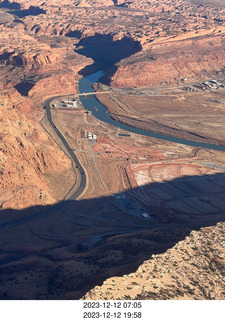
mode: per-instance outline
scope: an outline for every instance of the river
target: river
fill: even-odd
[[[81,101],[85,109],[91,111],[94,116],[100,120],[104,122],[120,128],[129,132],[151,137],[156,138],[161,140],[173,142],[195,147],[199,147],[216,150],[225,151],[225,146],[222,146],[214,144],[210,144],[201,142],[197,142],[189,140],[177,138],[175,137],[153,132],[140,129],[127,125],[117,121],[110,117],[110,113],[108,112],[106,107],[102,104],[94,97],[82,98],[81,97]],[[79,84],[79,92],[81,93],[94,92],[93,84],[98,82],[99,78],[105,74],[103,70],[90,74],[80,79]]]

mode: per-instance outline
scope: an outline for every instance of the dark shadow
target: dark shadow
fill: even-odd
[[[20,4],[16,2],[10,2],[7,0],[5,0],[0,3],[0,8],[16,9],[20,9]]]
[[[94,199],[77,201],[69,200],[53,205],[32,207],[22,210],[1,210],[0,220],[0,299],[78,299],[96,285],[100,285],[106,278],[113,276],[119,276],[135,271],[142,262],[151,258],[151,254],[158,254],[164,252],[189,235],[192,230],[198,230],[202,227],[212,226],[221,221],[225,221],[225,173],[218,173],[214,175],[194,176],[187,176],[162,183],[153,183],[137,188],[131,189],[126,192],[111,196]]]
[[[66,36],[74,38],[79,39],[81,38],[82,32],[78,30],[73,30],[75,31],[71,31],[64,35]]]
[[[18,84],[15,87],[16,90],[23,96],[28,96],[29,91],[32,89],[35,84],[36,83],[28,82],[22,82]]]
[[[31,15],[36,16],[42,14],[46,14],[46,11],[36,6],[30,6],[29,9],[21,10],[17,10],[9,11],[9,13],[18,17],[21,18]]]
[[[111,78],[116,72],[118,68],[116,65],[113,65],[113,66],[106,70],[106,71],[104,75],[105,76],[100,77],[98,81],[98,82],[103,83],[106,85],[109,85],[110,87]]]
[[[93,59],[95,64],[87,67],[80,71],[80,75],[85,75],[91,72],[93,72],[93,68],[99,69],[99,66],[105,70],[109,68],[118,62],[122,59],[126,58],[140,51],[141,50],[141,46],[139,42],[132,39],[128,37],[125,37],[120,40],[114,41],[112,35],[107,35],[97,34],[93,36],[81,39],[77,45],[75,51],[80,54]]]
[[[15,51],[11,52],[4,52],[4,53],[0,55],[0,62],[3,62],[3,64],[5,60],[6,62],[9,58],[14,52]]]
[[[130,5],[128,4],[133,4],[130,2],[125,2],[127,3],[123,3],[119,5],[116,6],[120,7],[124,7],[126,8]]]

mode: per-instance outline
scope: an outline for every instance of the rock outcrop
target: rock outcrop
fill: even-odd
[[[18,42],[16,50],[12,48],[2,50],[3,57],[9,55],[8,63],[14,64],[28,65],[33,68],[45,65],[59,64],[61,57],[61,53],[51,47],[43,47],[43,42],[40,41],[41,37],[70,36],[74,44],[84,38],[95,38],[98,43],[95,48],[104,50],[104,38],[98,38],[98,34],[112,36],[113,41],[129,38],[140,43],[142,49],[141,53],[125,59],[119,63],[109,73],[105,81],[116,87],[133,87],[177,84],[184,77],[191,81],[205,77],[210,77],[217,72],[222,72],[225,66],[223,45],[225,12],[224,6],[219,2],[213,6],[208,0],[201,4],[187,0],[165,1],[161,2],[156,0],[150,1],[115,1],[109,0],[95,1],[87,0],[77,1],[67,0],[62,3],[51,1],[45,3],[38,1],[35,5],[46,12],[46,14],[26,15],[20,20],[24,23],[16,26],[17,30],[24,28],[26,32],[26,37],[24,31],[23,38],[30,42],[29,47],[32,47],[35,41],[39,43],[38,55],[29,49],[29,54],[18,51]],[[26,2],[26,8],[34,5],[34,1],[30,0]],[[15,28],[15,22],[8,22],[7,26]],[[23,6],[24,0],[17,1]],[[75,13],[77,19],[73,19]],[[116,48],[112,53],[116,53]],[[58,18],[60,14],[60,22]]]
[[[197,300],[224,299],[225,295],[224,288],[225,282],[224,278],[225,268],[224,264],[225,256],[225,223],[219,223],[215,226],[203,228],[199,231],[192,231],[190,235],[163,254],[153,255],[150,260],[145,261],[135,272],[121,277],[113,277],[106,280],[102,286],[97,286],[86,294],[82,299],[101,300],[118,300],[122,299],[147,300],[188,300],[193,299]]]
[[[48,175],[68,171],[71,167],[71,163],[67,156],[61,151],[53,140],[39,123],[44,114],[43,101],[47,98],[54,95],[75,93],[77,89],[75,78],[79,70],[92,63],[91,59],[76,54],[73,49],[73,43],[69,38],[55,39],[47,37],[41,39],[32,34],[28,34],[26,27],[22,21],[25,16],[45,15],[45,10],[36,8],[34,3],[21,1],[15,8],[10,2],[6,5],[12,10],[19,9],[22,16],[17,19],[8,19],[1,25],[0,42],[0,63],[1,67],[0,86],[0,92],[1,104],[0,108],[1,120],[1,139],[0,143],[1,153],[1,172],[0,181],[2,189],[0,200],[1,209],[11,208],[20,209],[31,206],[51,204],[58,200],[54,198],[55,193],[47,178]],[[15,10],[15,16],[19,13]]]
[[[214,37],[209,36],[193,38],[189,39],[179,40],[179,37],[166,43],[159,43],[152,45],[151,49],[147,49],[119,63],[117,70],[112,76],[108,82],[110,82],[112,86],[125,88],[134,87],[168,85],[173,85],[180,84],[181,79],[187,78],[189,82],[192,82],[214,76],[225,68],[225,57],[223,41],[223,35],[220,35],[221,30],[214,30]]]
[[[45,177],[45,173],[50,173],[59,172],[68,169],[71,165],[70,161],[61,150],[59,150],[54,142],[44,130],[38,122],[43,115],[43,111],[37,109],[28,98],[23,98],[14,88],[0,92],[1,103],[0,108],[0,182],[1,188],[0,205],[1,209],[5,209],[9,208],[20,209],[36,205],[43,205],[55,203],[55,200],[52,196],[52,191]]]
[[[22,26],[18,26],[16,25],[13,29],[5,27],[0,35],[0,42],[1,46],[0,53],[0,59],[1,65],[8,65],[24,67],[33,68],[39,68],[46,65],[54,62],[59,56],[47,44],[39,42],[31,36],[27,35]]]
[[[225,7],[223,2],[207,0],[200,1],[184,0],[149,1],[141,0],[52,0],[43,2],[42,0],[12,0],[6,1],[0,0],[0,5],[8,14],[4,17],[0,12],[0,63],[1,67],[0,84],[0,180],[1,187],[0,204],[1,209],[22,209],[30,206],[51,204],[56,201],[46,176],[71,169],[70,161],[45,131],[39,123],[44,114],[42,107],[44,99],[51,96],[76,92],[76,82],[79,78],[78,73],[95,60],[103,61],[105,66],[111,66],[102,80],[111,86],[124,88],[179,85],[183,78],[187,78],[187,83],[224,74],[225,62],[224,44],[225,28]],[[225,223],[195,231],[172,247],[173,243],[165,248],[164,253],[153,256],[138,268],[137,272],[121,277],[114,277],[105,281],[101,287],[96,287],[86,294],[83,299],[225,299],[224,282],[224,245]],[[60,279],[59,297],[64,280],[64,274],[60,271],[63,252],[61,248],[65,244],[60,224],[57,238],[61,246],[56,258],[45,253],[44,259],[49,260],[57,268],[47,283]],[[85,255],[84,262],[78,266],[79,272],[84,267],[79,290],[83,290],[87,283]],[[64,291],[70,290],[76,280],[69,273]],[[69,247],[70,253],[63,256],[69,264],[75,258],[70,254],[80,246],[76,249]],[[108,268],[107,256],[102,255],[101,259],[104,266],[99,272]],[[129,265],[133,264],[135,255],[131,246],[129,254]],[[26,93],[19,93],[19,86],[29,82]],[[95,265],[91,266],[92,256],[89,256],[90,275],[93,279]],[[210,101],[218,104],[223,108],[224,99],[214,99]],[[122,48],[115,43],[124,43],[123,55],[118,51]],[[94,54],[87,54],[87,46]],[[127,241],[124,251],[126,251],[129,240],[126,233]],[[115,244],[121,247],[121,239]],[[49,268],[49,264],[43,264],[43,268]],[[157,242],[153,245],[158,248],[160,246]],[[91,126],[87,117],[86,124]],[[52,291],[59,285],[55,284]],[[70,264],[68,270],[73,269]],[[49,229],[46,233],[49,238]]]

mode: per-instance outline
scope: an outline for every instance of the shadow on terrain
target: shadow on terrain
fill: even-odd
[[[186,237],[193,230],[198,230],[202,227],[215,225],[218,221],[225,221],[225,173],[218,173],[213,175],[195,176],[187,176],[162,183],[153,183],[118,194],[95,199],[69,200],[53,205],[32,207],[22,210],[2,209],[0,219],[0,299],[78,299],[96,285],[100,285],[106,278],[113,276],[119,276],[135,271],[144,260],[150,259],[151,255],[162,253]],[[144,219],[142,213],[155,215],[155,219]],[[132,196],[140,197],[145,202],[144,206]],[[133,214],[139,214],[142,218],[135,218]]]
[[[80,54],[93,59],[95,65],[102,68],[107,69],[114,65],[122,59],[126,58],[140,51],[141,51],[141,46],[139,42],[127,37],[125,37],[120,40],[114,41],[112,35],[108,35],[96,34],[96,35],[81,39],[77,45],[75,51]],[[88,66],[80,71],[80,75],[86,75],[91,72],[93,72],[93,64],[92,66]],[[65,35],[68,36],[73,37],[73,36],[77,37],[78,35],[75,30],[75,35],[71,32]]]
[[[10,2],[7,0],[5,0],[0,3],[0,8],[16,9],[20,9],[20,4],[16,2]]]
[[[65,36],[66,36],[74,38],[80,39],[82,35],[82,32],[78,30],[76,30],[68,32]]]
[[[7,0],[5,0],[0,3],[0,8],[4,8],[14,10],[12,11],[7,12],[9,13],[17,16],[20,18],[22,18],[29,15],[34,15],[45,14],[46,12],[46,11],[42,9],[37,6],[30,6],[29,9],[23,10],[21,10],[21,6],[20,3],[14,2],[10,2]]]
[[[3,62],[8,60],[10,56],[10,55],[14,53],[14,51],[10,52],[4,52],[4,53],[0,55],[0,62]]]
[[[28,96],[28,92],[32,89],[35,84],[36,83],[26,82],[22,82],[18,84],[15,87],[16,90],[23,96]]]
[[[42,14],[46,14],[46,11],[36,6],[30,6],[29,9],[19,10],[17,10],[9,11],[9,13],[14,15],[20,18],[21,18],[31,15],[36,16]]]

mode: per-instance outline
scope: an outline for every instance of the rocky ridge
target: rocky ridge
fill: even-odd
[[[217,7],[196,1],[164,1],[162,6],[161,1],[92,1],[88,0],[80,1],[67,0],[63,2],[50,0],[46,2],[29,0],[7,1],[9,7],[20,6],[20,10],[31,10],[19,17],[15,15],[0,25],[2,33],[0,55],[1,69],[0,86],[2,103],[0,107],[1,125],[0,181],[3,191],[0,201],[1,209],[14,208],[21,209],[28,206],[40,204],[44,205],[54,202],[45,174],[66,170],[70,165],[69,161],[49,137],[38,123],[44,112],[35,107],[34,103],[40,106],[46,97],[56,94],[75,92],[74,80],[77,72],[94,61],[73,52],[83,38],[88,42],[99,35],[110,35],[113,42],[128,38],[138,42],[142,50],[131,57],[126,57],[114,66],[107,75],[106,81],[115,87],[129,87],[178,84],[183,76],[193,81],[205,77],[210,77],[223,72],[224,66],[224,20],[225,12],[223,6],[217,3]],[[140,267],[137,272],[121,278],[113,278],[106,281],[102,287],[96,287],[83,298],[90,299],[224,299],[224,254],[224,224],[220,223],[215,227],[204,228],[197,232],[192,232],[190,236],[163,254],[154,256]],[[27,93],[28,98],[22,97],[14,87],[24,81],[32,81],[33,86]],[[99,42],[97,46],[102,46],[105,42]]]
[[[100,34],[112,36],[113,41],[121,40],[127,37],[139,42],[142,48],[141,54],[123,60],[116,64],[116,72],[110,72],[107,82],[116,87],[126,87],[177,84],[184,77],[191,81],[201,78],[214,76],[216,72],[221,72],[225,66],[223,62],[224,58],[223,46],[225,11],[223,4],[219,2],[216,7],[206,1],[202,4],[189,0],[163,1],[124,1],[94,1],[88,0],[78,1],[68,0],[58,5],[56,1],[40,2],[35,2],[36,6],[44,11],[44,14],[27,15],[20,19],[21,23],[20,28],[24,27],[24,32],[37,40],[44,36],[69,36],[74,44],[78,44],[80,39],[95,37]],[[61,53],[51,48],[43,47],[38,55],[30,54],[31,58],[27,58],[26,54],[16,53],[11,52],[10,63],[21,62],[35,66],[39,64],[48,64],[56,60],[60,61]],[[35,5],[33,0],[26,1],[18,0],[22,8],[28,8]],[[9,22],[5,24],[10,28],[14,27],[15,22]],[[98,47],[104,47],[103,43],[99,42]],[[140,75],[139,69],[144,72]]]
[[[49,184],[45,177],[45,173],[50,173],[59,172],[68,169],[71,165],[70,161],[61,150],[59,150],[54,142],[44,130],[38,122],[43,117],[43,111],[38,110],[31,102],[28,98],[23,98],[14,88],[0,92],[1,105],[0,108],[0,168],[0,181],[2,192],[0,198],[0,205],[1,209],[13,208],[14,209],[22,209],[30,206],[51,204],[55,202]]]
[[[40,40],[27,33],[22,23],[11,21],[11,26],[6,22],[0,26],[0,62],[1,74],[0,78],[1,116],[1,140],[0,144],[1,152],[1,173],[0,182],[3,190],[0,201],[1,209],[22,209],[29,206],[51,204],[55,202],[54,193],[46,177],[50,174],[68,171],[71,167],[71,162],[50,137],[39,123],[44,115],[43,102],[47,97],[62,94],[68,94],[76,92],[75,77],[78,71],[92,61],[75,53],[71,42],[62,40],[56,45],[52,45],[51,39]]]
[[[190,82],[192,82],[207,78],[207,74],[213,76],[220,74],[224,67],[224,58],[225,58],[223,41],[224,35],[220,35],[221,29],[217,30],[213,30],[213,37],[202,37],[200,36],[193,41],[193,39],[187,39],[183,41],[175,38],[173,41],[152,45],[151,49],[148,49],[133,56],[119,63],[116,71],[111,77],[110,82],[111,86],[127,88],[136,86],[141,87],[153,86],[178,85],[181,83],[181,79],[185,78]]]
[[[152,255],[151,259],[146,261],[138,268],[136,272],[120,277],[113,277],[106,280],[101,286],[97,286],[88,292],[82,299],[87,300],[142,300],[188,300],[192,299],[199,300],[205,300],[224,299],[224,287],[225,283],[224,278],[225,269],[224,262],[225,257],[224,253],[225,245],[225,223],[219,223],[215,226],[203,228],[199,231],[192,231],[184,240],[179,242],[173,247],[162,254]]]

